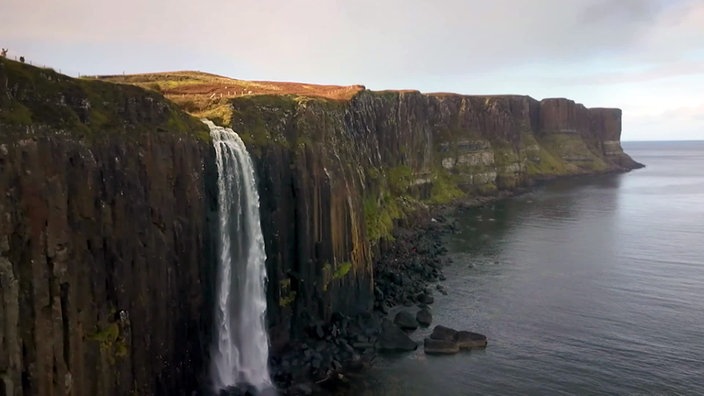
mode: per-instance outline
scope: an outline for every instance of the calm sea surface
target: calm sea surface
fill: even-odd
[[[420,347],[416,353],[382,358],[366,373],[363,387],[354,393],[368,395],[580,394],[681,394],[704,395],[704,142],[641,142],[623,144],[627,152],[648,167],[631,173],[560,181],[532,192],[459,215],[461,233],[447,237],[453,264],[445,269],[448,297],[436,293],[433,323],[477,331],[489,336],[488,349],[449,356],[426,356]],[[414,333],[414,339],[421,340],[428,330]]]

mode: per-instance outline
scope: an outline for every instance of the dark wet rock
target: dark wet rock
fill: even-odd
[[[456,340],[460,349],[466,349],[486,347],[487,343],[487,337],[481,334],[467,331],[458,331],[455,337]]]
[[[364,350],[370,349],[374,346],[370,343],[366,342],[356,342],[352,344],[353,349]]]
[[[377,349],[381,351],[411,351],[417,349],[417,345],[403,330],[393,323],[387,320],[385,320],[382,324],[381,332],[377,341]]]
[[[456,343],[460,349],[468,349],[485,347],[487,344],[487,337],[481,334],[468,331],[459,331],[440,325],[439,325],[434,328],[432,333],[429,338],[431,339]]]
[[[243,383],[236,386],[229,387],[225,389],[220,390],[219,396],[271,396],[276,395],[276,390],[271,388],[267,389],[259,390],[252,385]]]
[[[348,372],[358,372],[365,368],[365,363],[361,356],[357,354],[352,354],[349,360],[345,362],[345,366]],[[372,347],[370,344],[370,348]]]
[[[416,300],[421,303],[429,305],[434,303],[434,298],[431,294],[427,293],[423,292],[425,293],[421,293],[416,296]]]
[[[377,287],[374,288],[374,292],[375,300],[378,301],[383,301],[384,299],[384,293],[381,289],[381,288],[377,286]]]
[[[435,339],[429,338],[425,338],[424,343],[424,352],[427,354],[454,354],[460,351],[457,341],[451,340]]]
[[[325,333],[321,324],[316,324],[314,328],[315,333],[316,337],[320,339],[324,338],[325,334]]]
[[[305,383],[300,383],[290,388],[286,394],[292,396],[305,396],[312,395],[313,393],[313,388],[311,384]]]
[[[325,394],[336,393],[341,389],[348,388],[349,386],[349,380],[346,375],[339,372],[332,372],[325,378],[316,384],[323,389],[320,390],[325,391]],[[318,392],[319,394],[323,392]]]
[[[394,319],[394,323],[404,330],[416,330],[418,327],[418,323],[414,315],[407,311],[401,311],[396,314]]]
[[[420,310],[419,310],[416,315],[416,321],[423,327],[428,327],[432,322],[432,314],[429,309],[425,308]]]
[[[433,332],[430,336],[431,339],[437,340],[454,341],[457,334],[457,331],[453,329],[440,325],[438,325],[433,328]]]

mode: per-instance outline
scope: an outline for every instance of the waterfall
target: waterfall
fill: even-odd
[[[215,391],[238,385],[248,384],[260,391],[272,387],[268,369],[268,339],[265,327],[266,298],[265,291],[266,272],[265,263],[266,255],[259,214],[259,198],[256,187],[255,175],[251,159],[240,137],[232,129],[219,127],[207,120],[203,120],[209,127],[215,149],[218,174],[218,243],[215,320],[214,326],[215,338],[213,342],[211,361],[211,377]]]

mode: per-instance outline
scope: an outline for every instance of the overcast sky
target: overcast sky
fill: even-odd
[[[568,97],[591,107],[621,107],[624,112],[623,140],[704,139],[704,0],[228,0],[120,0],[0,0],[0,47],[9,48],[9,57],[22,55],[35,63],[48,65],[67,74],[102,74],[181,70],[200,70],[242,79],[275,80],[338,84],[363,84],[372,89],[414,88],[425,92],[443,91],[470,94],[527,94],[539,99],[547,97]]]

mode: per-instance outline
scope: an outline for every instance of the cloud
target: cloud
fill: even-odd
[[[702,104],[697,105],[681,107],[670,109],[662,113],[662,117],[669,119],[688,120],[704,121],[704,103],[700,103]],[[704,138],[704,128],[701,132]]]
[[[410,80],[432,75],[448,75],[489,71],[511,65],[539,62],[580,62],[596,57],[626,51],[637,44],[665,8],[661,0],[620,0],[616,2],[599,0],[539,0],[527,1],[505,0],[484,1],[368,0],[226,1],[206,0],[198,2],[180,0],[164,1],[126,0],[106,3],[90,0],[38,1],[4,0],[0,17],[0,36],[13,40],[41,40],[62,44],[88,45],[121,46],[131,43],[135,47],[153,48],[178,45],[185,51],[211,52],[223,55],[246,68],[279,78],[379,80],[406,76]]]
[[[704,60],[699,61],[681,61],[651,66],[639,70],[606,72],[580,75],[562,76],[546,76],[542,77],[543,81],[550,84],[561,85],[612,85],[638,83],[650,82],[667,79],[694,76],[704,76]]]
[[[663,3],[655,1],[627,0],[614,1],[608,0],[600,0],[587,5],[580,13],[580,20],[588,24],[599,24],[604,22],[616,24],[620,24],[624,21],[639,22],[652,22],[655,18],[659,10],[663,7]]]
[[[696,105],[704,88],[704,1],[700,0],[413,0],[188,0],[122,0],[117,3],[91,0],[1,0],[0,5],[0,45],[35,62],[47,64],[70,73],[97,74],[191,69],[212,72],[239,78],[345,84],[361,83],[371,88],[415,88],[427,91],[449,91],[469,93],[525,93],[538,97],[567,96],[591,106],[614,106],[624,108],[624,126],[638,122],[638,133],[658,134],[666,120],[647,123],[649,114]],[[688,134],[698,128],[697,119],[689,117]]]

